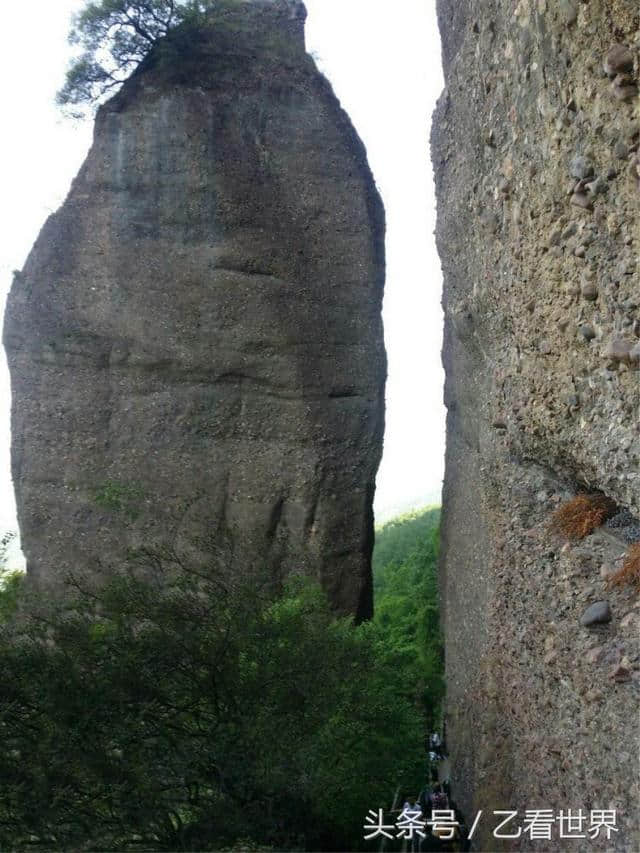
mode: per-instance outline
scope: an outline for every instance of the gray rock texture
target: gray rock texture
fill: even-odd
[[[640,376],[635,352],[640,334],[638,259],[640,240],[637,159],[640,127],[637,96],[640,13],[636,0],[551,2],[546,0],[438,0],[446,87],[436,110],[432,140],[439,209],[437,235],[444,275],[446,402],[448,409],[448,446],[443,515],[441,584],[446,647],[447,723],[454,796],[470,821],[483,809],[475,849],[640,850],[638,749],[640,745],[639,603],[631,588],[606,588],[607,566],[618,567],[627,542],[613,529],[596,533],[576,545],[557,540],[548,529],[551,514],[561,501],[585,489],[605,492],[636,524],[640,510]],[[557,822],[550,841],[532,842],[530,833],[508,843],[493,839],[492,809],[519,809],[521,826],[526,808],[569,809],[615,808],[619,831],[609,839],[561,840]],[[591,633],[580,628],[580,618],[591,601],[608,598],[615,620]]]
[[[582,616],[580,621],[583,626],[589,626],[597,624],[610,622],[612,617],[611,610],[608,601],[597,601],[588,607]]]
[[[13,470],[22,539],[30,574],[46,580],[89,568],[103,573],[120,564],[128,549],[167,549],[183,558],[209,560],[213,549],[234,571],[264,570],[277,579],[296,571],[320,577],[336,609],[365,618],[371,611],[372,498],[382,444],[386,366],[381,318],[384,271],[384,214],[361,143],[330,87],[305,51],[303,4],[280,0],[227,5],[203,30],[184,39],[178,31],[97,114],[93,146],[62,208],[47,221],[21,273],[17,274],[8,301],[4,338],[10,365],[13,396]]]

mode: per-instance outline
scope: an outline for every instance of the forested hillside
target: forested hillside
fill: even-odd
[[[374,559],[375,621],[354,627],[350,619],[335,619],[321,590],[308,581],[275,590],[241,579],[182,570],[170,584],[144,581],[127,571],[99,591],[77,588],[68,602],[46,606],[32,598],[21,573],[6,574],[0,589],[0,674],[7,693],[0,717],[5,747],[0,756],[4,795],[0,803],[0,842],[3,846],[48,849],[87,842],[108,849],[216,849],[243,840],[280,849],[357,849],[363,846],[361,823],[370,807],[390,807],[395,790],[419,790],[426,778],[424,735],[438,722],[443,686],[436,580],[439,510],[433,508],[398,518],[379,529]]]
[[[388,649],[388,634],[372,621],[355,627],[350,618],[335,618],[322,591],[310,581],[294,583],[281,590],[260,589],[254,579],[219,578],[213,574],[185,572],[169,584],[141,581],[124,572],[101,590],[78,591],[61,606],[34,601],[18,574],[7,579],[0,591],[0,677],[5,689],[0,718],[4,749],[0,750],[0,845],[3,849],[64,850],[89,844],[93,850],[194,850],[245,849],[245,842],[271,849],[324,850],[367,849],[361,827],[369,808],[388,807],[399,785],[418,790],[424,771],[423,722],[394,649]]]
[[[398,664],[404,675],[408,693],[413,693],[424,711],[427,729],[437,725],[444,691],[443,670],[443,650],[439,624],[437,572],[440,508],[428,508],[409,513],[384,524],[377,530],[373,561],[375,620],[383,632],[387,648],[397,656]]]

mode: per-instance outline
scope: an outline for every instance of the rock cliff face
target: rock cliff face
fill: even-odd
[[[447,473],[444,493],[442,587],[446,640],[447,718],[455,792],[470,820],[485,809],[477,831],[477,849],[573,849],[638,850],[640,605],[631,588],[608,589],[604,581],[629,543],[640,539],[640,412],[639,153],[638,71],[640,8],[635,0],[438,0],[446,84],[436,111],[432,141],[439,206],[437,236],[444,273],[446,400],[448,411]],[[521,827],[526,809],[585,809],[589,829],[591,809],[617,809],[618,830],[610,839],[561,840],[556,822],[550,840],[532,843],[529,832],[507,843],[494,840],[492,809],[519,809]],[[549,519],[560,502],[582,491],[602,491],[617,503],[618,514],[592,536],[570,546],[550,531]],[[580,621],[589,605],[608,599],[612,620],[587,628]],[[512,822],[503,831],[518,832]]]
[[[370,557],[373,537],[372,500],[382,441],[385,362],[380,311],[384,276],[384,215],[362,146],[340,104],[304,49],[304,7],[296,1],[254,2],[228,4],[203,32],[176,39],[150,57],[116,97],[99,109],[92,148],[63,207],[47,221],[9,296],[5,332],[13,389],[13,469],[22,538],[30,573],[45,579],[88,568],[104,572],[121,561],[126,549],[167,547],[191,559],[207,559],[213,551],[237,571],[266,569],[277,578],[296,571],[319,576],[337,609],[364,617],[371,612]]]

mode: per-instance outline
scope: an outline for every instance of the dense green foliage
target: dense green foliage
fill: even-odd
[[[69,39],[72,45],[78,46],[81,51],[71,64],[64,86],[58,94],[58,102],[62,105],[94,104],[118,88],[146,56],[153,47],[179,26],[192,25],[197,26],[213,7],[230,0],[91,0],[75,18]]]
[[[299,579],[277,594],[255,579],[231,579],[213,571],[180,570],[162,583],[128,570],[99,591],[78,586],[59,604],[35,602],[21,573],[4,574],[0,589],[0,677],[4,692],[0,715],[0,849],[207,850],[233,846],[242,840],[276,849],[367,849],[361,826],[369,808],[388,807],[395,788],[418,792],[424,783],[424,734],[438,722],[443,683],[436,580],[439,510],[428,510],[398,518],[378,529],[374,557],[375,621],[358,627],[333,615],[320,589]]]
[[[245,838],[280,849],[342,850],[363,847],[362,824],[368,810],[387,804],[398,783],[418,788],[420,781],[422,722],[414,703],[405,699],[404,673],[386,647],[386,635],[375,622],[356,627],[348,620],[334,618],[321,591],[309,583],[295,582],[277,596],[252,581],[223,580],[210,573],[184,571],[162,585],[126,573],[98,592],[77,592],[62,605],[36,606],[25,591],[17,616],[0,631],[0,677],[4,693],[0,714],[0,849],[216,850]],[[13,609],[15,595],[3,612]]]
[[[392,562],[401,563],[413,551],[420,542],[430,538],[439,527],[440,517],[440,509],[436,507],[430,507],[416,510],[406,513],[390,520],[377,527],[373,557],[374,582],[378,590],[384,582],[384,567]]]
[[[0,625],[5,623],[17,610],[18,602],[24,579],[24,572],[17,570],[12,570],[9,566],[9,557],[11,546],[16,537],[15,532],[10,531],[0,536]]]
[[[439,622],[437,571],[440,509],[432,508],[411,513],[388,522],[377,531],[373,560],[375,619],[383,633],[385,644],[390,654],[395,655],[406,684],[405,692],[417,699],[424,712],[426,728],[431,729],[439,723],[440,709],[444,693],[443,662],[443,648]]]
[[[25,576],[22,571],[10,571],[2,574],[0,580],[0,624],[4,624],[17,612],[20,596],[24,586]]]

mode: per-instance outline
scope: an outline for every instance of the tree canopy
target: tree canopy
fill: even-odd
[[[378,531],[374,556],[375,620],[358,626],[334,615],[318,585],[296,578],[283,588],[256,576],[237,576],[219,565],[192,568],[172,555],[147,552],[100,588],[82,583],[71,585],[60,599],[41,597],[21,573],[6,573],[0,583],[0,683],[4,684],[0,713],[0,849],[216,850],[221,849],[369,850],[361,828],[369,809],[388,808],[396,788],[415,795],[425,783],[424,734],[438,722],[443,691],[442,653],[436,583],[439,510],[428,510],[395,520]]]
[[[378,627],[373,622],[355,627],[350,620],[334,617],[321,590],[311,582],[293,581],[279,596],[258,587],[253,579],[221,579],[200,571],[179,574],[169,582],[149,581],[124,573],[99,591],[81,591],[57,605],[19,601],[16,619],[0,632],[0,679],[4,689],[0,712],[0,845],[3,849],[216,850],[243,840],[280,849],[356,850],[364,847],[362,824],[369,809],[388,805],[399,783],[419,791],[423,761],[421,719]],[[14,587],[4,614],[17,607]]]
[[[439,724],[445,686],[444,675],[443,641],[440,629],[437,575],[440,511],[436,508],[417,511],[394,519],[377,530],[373,561],[375,620],[381,630],[388,653],[396,655],[399,669],[405,674],[406,694],[417,700],[424,713],[426,726],[430,730]]]
[[[69,40],[79,51],[69,68],[64,86],[58,93],[57,100],[60,105],[68,107],[97,104],[120,87],[154,46],[178,26],[189,23],[197,24],[217,4],[217,0],[92,0],[74,18]]]

